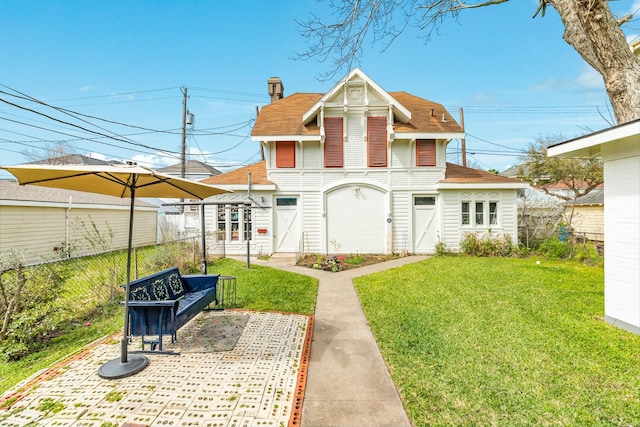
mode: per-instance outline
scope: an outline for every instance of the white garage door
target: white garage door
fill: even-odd
[[[327,207],[326,211],[327,251],[331,253],[385,253],[386,231],[386,212],[385,193],[374,188],[363,186],[345,186],[327,193],[326,198]]]

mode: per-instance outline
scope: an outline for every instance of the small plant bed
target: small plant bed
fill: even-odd
[[[372,254],[325,255],[319,254],[304,254],[298,260],[297,265],[320,270],[337,272],[387,261],[401,257],[397,254],[386,255]]]

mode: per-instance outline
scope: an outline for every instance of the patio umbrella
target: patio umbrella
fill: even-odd
[[[153,197],[202,199],[228,191],[226,190],[176,177],[159,173],[132,163],[125,165],[21,165],[0,167],[15,175],[20,185],[35,185],[96,193],[131,199],[130,209],[125,296],[124,330],[121,346],[121,357],[110,361],[100,367],[98,373],[103,378],[120,378],[132,375],[144,369],[148,363],[148,359],[142,354],[128,354],[129,300],[130,279],[134,207],[135,197]]]

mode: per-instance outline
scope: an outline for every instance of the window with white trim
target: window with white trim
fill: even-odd
[[[489,224],[492,225],[497,225],[498,223],[498,203],[496,202],[489,202]]]
[[[466,201],[463,201],[461,206],[461,210],[462,216],[461,221],[462,225],[469,225],[470,223],[470,202]]]
[[[217,205],[217,240],[222,240],[230,242],[237,242],[251,240],[252,228],[252,217],[250,209],[241,204]]]
[[[499,225],[499,205],[497,201],[473,200],[475,201],[461,201],[461,224],[463,225],[477,227],[487,227]]]
[[[475,202],[475,224],[476,226],[480,226],[484,225],[484,202]]]

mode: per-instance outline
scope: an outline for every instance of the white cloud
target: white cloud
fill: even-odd
[[[130,159],[140,165],[154,169],[156,169],[172,165],[178,163],[180,159],[175,159],[161,153],[156,153],[152,154],[147,154],[143,155],[141,154],[135,155]]]
[[[640,0],[634,0],[629,10],[628,11],[629,14],[633,14],[635,15],[639,13],[640,13]]]
[[[552,77],[533,86],[532,89],[543,92],[548,91],[568,90],[575,91],[584,91],[588,92],[595,91],[600,91],[604,89],[604,84],[601,75],[592,68],[587,66],[585,66],[580,74],[573,78],[569,79]]]
[[[80,91],[83,92],[88,91],[92,89],[92,87],[88,85],[87,85],[80,87]]]
[[[576,77],[575,81],[578,86],[585,89],[594,90],[601,90],[604,86],[603,79],[601,75],[591,67],[587,67],[581,74]]]

